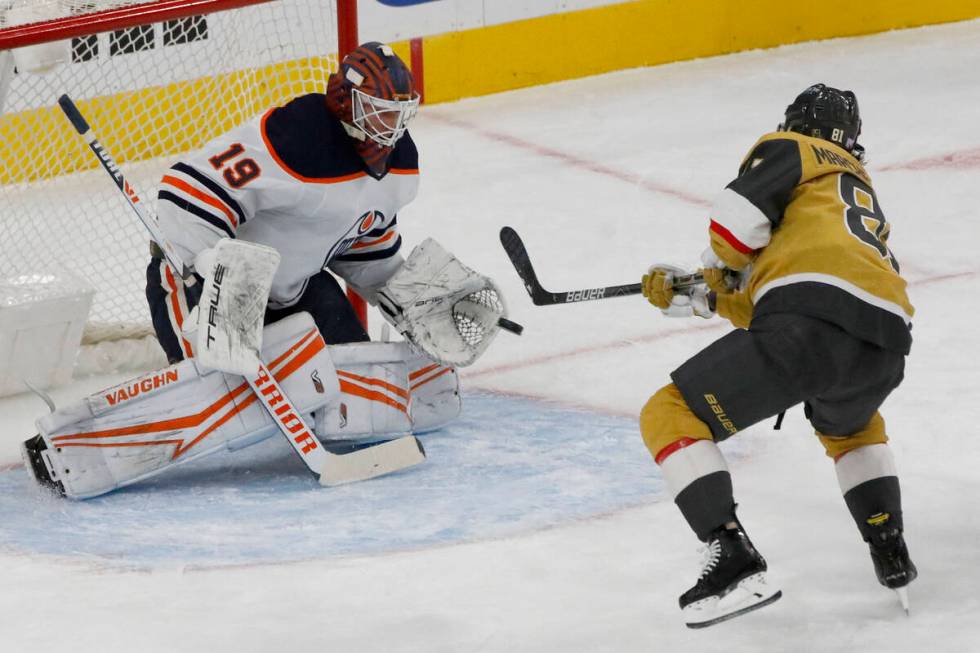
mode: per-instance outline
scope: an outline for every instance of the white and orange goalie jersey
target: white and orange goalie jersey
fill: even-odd
[[[199,151],[171,167],[161,179],[157,211],[162,230],[184,259],[192,262],[199,252],[227,236],[274,247],[282,256],[270,293],[269,308],[288,308],[300,298],[310,277],[327,268],[368,296],[394,273],[402,261],[396,214],[418,194],[418,152],[408,132],[396,143],[384,173],[376,177],[368,170],[354,148],[353,137],[329,110],[323,94],[309,94],[298,98],[216,138]]]

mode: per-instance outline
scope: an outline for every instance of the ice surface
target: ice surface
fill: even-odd
[[[464,398],[465,412],[454,426],[421,436],[430,459],[422,467],[359,485],[325,491],[278,436],[240,452],[219,454],[177,467],[170,473],[90,501],[66,502],[39,489],[23,467],[0,470],[0,540],[6,550],[20,554],[83,558],[101,567],[154,569],[181,567],[206,568],[315,559],[340,555],[381,553],[509,536],[650,502],[664,493],[659,469],[648,464],[642,443],[635,435],[635,420],[497,394],[471,393]]]
[[[271,506],[256,507],[236,533],[234,510],[223,511],[221,495],[259,502],[262,473],[281,476],[286,493],[305,497],[287,457],[221,471],[210,486],[198,471],[196,491],[172,496],[196,505],[187,507],[209,549],[186,566],[170,566],[175,557],[127,554],[132,565],[107,563],[103,557],[157,531],[161,547],[184,536],[179,504],[167,506],[161,519],[138,504],[159,506],[171,488],[161,479],[153,492],[133,490],[82,508],[45,502],[19,485],[17,468],[3,473],[3,540],[0,561],[0,639],[4,651],[446,651],[851,652],[859,649],[903,653],[977,651],[980,571],[980,448],[972,408],[980,383],[976,351],[978,207],[980,22],[796,46],[620,73],[427,108],[411,127],[422,156],[422,194],[398,219],[409,247],[431,234],[473,268],[498,280],[515,319],[527,327],[521,339],[502,333],[484,359],[462,375],[470,400],[463,434],[434,436],[430,463],[400,476],[323,492],[304,506],[314,527],[285,529]],[[894,231],[889,243],[902,264],[917,312],[906,381],[883,407],[903,484],[908,543],[921,575],[911,587],[912,617],[906,617],[893,593],[877,585],[867,552],[839,496],[832,465],[796,409],[777,433],[762,424],[739,434],[731,463],[742,519],[785,593],[781,602],[701,633],[684,629],[675,599],[698,575],[696,543],[674,506],[650,483],[656,471],[639,444],[622,439],[645,400],[687,356],[726,331],[721,322],[667,321],[637,298],[540,308],[532,306],[497,242],[499,227],[510,224],[523,235],[544,286],[555,290],[632,282],[654,261],[694,264],[704,244],[707,207],[758,136],[775,127],[787,102],[817,80],[855,90],[860,97],[872,177]],[[342,550],[335,544],[367,523],[388,542],[416,534],[406,523],[432,530],[457,527],[463,507],[472,515],[471,532],[444,540]],[[17,465],[16,448],[42,405],[32,397],[0,400],[4,428],[0,464]],[[498,489],[484,465],[500,472],[551,434],[561,434],[560,455],[549,468],[528,467],[517,485]],[[307,537],[322,553],[276,564],[242,556],[251,548]],[[586,513],[541,513],[537,497],[590,502]],[[40,524],[11,531],[34,514],[50,516],[67,541],[46,541]],[[62,401],[121,379],[103,376],[55,393]],[[215,558],[222,545],[233,567],[197,563]],[[514,422],[524,430],[503,435],[505,448],[492,435]],[[533,419],[507,415],[512,404],[524,416],[542,401]],[[500,402],[486,391],[507,391],[515,403]],[[371,509],[388,490],[391,506]],[[92,516],[85,524],[71,518],[73,511]],[[202,518],[213,498],[214,523]]]

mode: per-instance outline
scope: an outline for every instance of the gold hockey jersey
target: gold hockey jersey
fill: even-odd
[[[713,250],[731,269],[742,270],[751,266],[744,292],[718,296],[717,311],[738,326],[747,326],[752,317],[767,313],[790,312],[805,314],[835,323],[856,337],[907,355],[911,344],[910,327],[914,310],[908,299],[898,262],[886,244],[890,229],[864,167],[854,156],[831,142],[790,132],[775,132],[762,137],[743,161],[737,178],[717,197],[712,209],[709,233]]]

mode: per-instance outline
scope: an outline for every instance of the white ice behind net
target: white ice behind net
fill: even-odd
[[[112,184],[55,107],[56,99],[67,91],[80,106],[102,142],[119,161],[126,176],[146,203],[154,205],[160,176],[179,156],[269,107],[306,92],[325,91],[327,75],[336,67],[336,3],[322,0],[279,0],[269,3],[74,39],[70,62],[42,75],[21,71],[3,76],[4,53],[0,53],[0,278],[28,273],[65,270],[85,279],[97,290],[90,319],[93,325],[110,326],[106,334],[146,330],[150,322],[145,296],[145,271],[149,258],[146,233]],[[67,16],[79,10],[70,2],[52,3]]]

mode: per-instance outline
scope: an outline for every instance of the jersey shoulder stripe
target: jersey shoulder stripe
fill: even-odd
[[[213,196],[192,185],[186,181],[177,177],[170,175],[164,175],[161,181],[161,186],[168,186],[172,189],[176,189],[224,214],[234,229],[238,227],[238,221],[236,216],[232,210],[219,200]]]
[[[801,182],[803,175],[803,164],[798,143],[791,139],[779,138],[778,134],[761,138],[741,164],[738,176],[726,188],[743,197],[758,209],[773,226],[777,226],[796,186]]]
[[[158,194],[158,201],[171,203],[184,212],[189,213],[199,218],[232,239],[236,236],[226,220],[218,217],[205,209],[176,194],[166,190],[160,190]]]
[[[238,224],[244,224],[246,221],[246,215],[238,201],[233,198],[228,191],[217,182],[190,165],[182,162],[178,162],[172,166],[172,169],[185,175],[193,179],[209,191],[235,213],[238,219]]]

